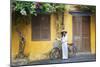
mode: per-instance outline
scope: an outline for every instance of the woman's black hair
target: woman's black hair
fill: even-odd
[[[61,33],[61,37],[66,36],[64,35],[68,32],[64,31],[62,32]]]

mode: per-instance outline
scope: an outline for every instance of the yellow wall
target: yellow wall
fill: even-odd
[[[64,16],[64,23],[65,29],[68,33],[68,43],[72,43],[72,15],[68,13],[65,13]]]
[[[56,28],[55,24],[56,26],[55,22],[56,24],[55,15],[54,16],[52,13],[50,22],[51,28],[51,40],[49,41],[32,41],[31,38],[32,37],[31,35],[32,31],[31,30],[32,26],[31,28],[31,23],[27,25],[22,23],[22,24],[19,25],[20,32],[21,30],[24,36],[25,36],[26,42],[25,54],[28,55],[29,55],[30,62],[31,61],[35,60],[39,60],[47,58],[49,58],[45,55],[48,54],[50,50],[51,50],[53,46],[52,45],[54,41],[56,35],[56,31],[55,26]],[[13,26],[12,30],[13,28],[12,33],[12,57],[15,57],[18,52],[18,44],[19,46],[18,36],[16,32],[14,27],[16,26]]]
[[[91,43],[90,47],[91,49],[91,53],[94,54],[96,53],[96,23],[95,16],[92,15],[91,17],[90,28],[90,45]],[[65,29],[68,33],[68,43],[72,43],[72,36],[73,38],[72,29],[72,15],[68,13],[65,13],[64,15],[64,19]]]
[[[91,16],[91,18],[90,29],[91,35],[90,33],[91,37],[90,35],[91,39],[90,37],[91,41],[91,53],[94,53],[92,54],[96,53],[96,20],[94,15]]]
[[[28,57],[32,60],[36,60],[45,59],[46,58],[45,54],[49,52],[52,48],[52,45],[56,35],[54,34],[56,33],[55,29],[56,25],[55,27],[55,22],[54,15],[51,15],[51,19],[50,24],[51,22],[50,26],[51,24],[51,40],[49,41],[32,41],[31,38],[31,31],[32,33],[31,28],[31,24],[30,24],[29,28],[29,32],[28,36],[29,34],[29,39],[28,39],[30,42],[30,46],[31,46],[30,50],[31,54],[30,52],[30,57]]]
[[[90,44],[91,52],[92,54],[96,54],[96,16],[94,15],[91,16],[90,29],[90,43],[91,45]],[[68,30],[68,42],[71,43],[72,43],[72,35],[73,37],[72,32],[72,16],[67,13],[65,15],[65,19],[64,20],[65,24],[66,28],[65,26],[66,30],[67,32]],[[74,7],[73,5],[71,6],[69,6],[69,8]],[[74,8],[70,10],[76,10]],[[68,6],[67,7],[68,9]]]
[[[26,39],[26,43],[25,54],[28,55],[29,55],[30,62],[31,61],[44,59],[48,58],[47,59],[49,58],[45,55],[51,50],[53,46],[52,47],[55,37],[56,39],[56,22],[55,15],[52,14],[51,17],[50,24],[51,22],[50,26],[51,24],[51,40],[49,41],[32,41],[31,38],[32,37],[31,34],[32,33],[31,28],[31,23],[27,25],[22,23],[22,24],[19,25],[20,32],[21,30]],[[72,43],[72,15],[68,13],[66,13],[65,12],[64,17],[65,30],[68,31],[68,43]],[[15,57],[18,52],[19,38],[16,31],[15,32],[15,27],[13,24],[12,31],[12,58]],[[91,25],[90,23],[91,31],[90,29],[91,35],[90,34],[91,37],[91,52],[94,53],[95,53],[95,20],[92,18],[94,18],[92,15],[91,20]],[[29,20],[28,22],[30,22]]]
[[[16,31],[16,26],[14,25],[12,25],[12,49],[11,47],[12,55],[12,59],[15,58],[15,57],[18,53],[19,41],[19,37],[17,32]],[[29,50],[30,46],[29,48],[29,42],[27,34],[28,33],[27,30],[28,26],[25,24],[22,23],[18,25],[17,26],[21,32],[22,32],[25,37],[26,40],[27,38],[26,43],[25,54],[27,54],[28,56]]]

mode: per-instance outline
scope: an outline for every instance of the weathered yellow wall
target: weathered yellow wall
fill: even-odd
[[[25,54],[28,55],[29,55],[29,57],[30,61],[39,60],[40,60],[44,59],[49,58],[45,55],[49,53],[48,52],[52,49],[54,40],[55,40],[56,36],[56,23],[55,14],[54,16],[52,13],[50,22],[51,30],[51,40],[49,41],[33,41],[31,40],[32,34],[30,33],[32,33],[31,29],[32,31],[31,27],[31,23],[27,25],[22,23],[22,24],[19,25],[20,32],[21,30],[26,39],[26,43]],[[72,43],[72,15],[68,13],[65,13],[64,15],[64,19],[65,29],[68,33],[68,43]],[[12,58],[15,57],[18,52],[19,38],[16,31],[15,30],[15,26],[13,26],[12,29],[12,51],[11,49],[12,53]],[[91,52],[94,53],[95,53],[95,41],[96,43],[95,38],[95,20],[92,18],[94,18],[92,15],[91,20],[91,25],[90,23],[91,31],[90,29],[91,35],[90,34],[91,38]]]
[[[16,26],[14,25],[12,25],[12,34],[11,32],[12,36],[12,49],[11,47],[12,54],[12,58],[13,60],[18,53],[19,41],[19,37],[17,32],[16,31]],[[26,40],[27,38],[26,43],[25,52],[24,50],[25,54],[27,54],[28,56],[29,50],[28,48],[31,48],[29,46],[29,42],[27,34],[28,32],[27,31],[27,27],[29,27],[25,24],[22,23],[18,25],[17,26],[21,32],[22,32],[25,37]]]
[[[25,54],[28,55],[29,55],[29,57],[30,61],[39,60],[47,58],[49,58],[45,55],[48,54],[50,50],[51,50],[53,46],[52,45],[54,41],[56,35],[56,31],[55,26],[56,28],[55,24],[56,26],[55,22],[56,22],[55,18],[55,14],[54,16],[52,13],[50,22],[51,30],[51,40],[49,41],[32,41],[31,38],[32,40],[31,36],[32,38],[31,34],[32,36],[31,32],[32,33],[31,29],[32,31],[31,27],[32,29],[31,24],[31,23],[27,25],[22,23],[22,24],[19,25],[20,32],[21,30],[23,34],[25,36],[26,42]],[[14,25],[13,27],[12,30],[13,28],[12,33],[12,57],[15,57],[18,52],[18,47],[19,43],[18,36],[17,32],[16,32],[14,27],[15,27]]]
[[[91,41],[90,39],[91,43],[91,53],[95,54],[96,52],[96,20],[94,15],[91,16],[91,17],[90,30],[91,34],[90,35],[91,39],[90,37]]]
[[[65,29],[68,33],[68,43],[72,43],[72,15],[68,13],[65,13],[64,16],[64,23]]]
[[[30,58],[29,56],[30,60],[36,60],[45,59],[46,58],[45,54],[47,53],[48,55],[48,52],[52,49],[52,45],[55,38],[55,32],[56,34],[55,29],[55,22],[54,15],[51,15],[51,19],[50,24],[51,22],[50,26],[51,24],[51,40],[49,41],[32,41],[31,38],[32,37],[31,34],[32,33],[31,28],[31,23],[30,26],[28,28],[29,31],[28,36],[29,34],[29,39],[28,39],[30,42],[30,47],[31,45],[30,50]]]
[[[91,53],[94,54],[96,53],[96,23],[95,16],[92,15],[91,17],[90,28],[90,42],[91,46],[90,44],[91,49]],[[72,31],[72,15],[68,13],[65,13],[64,15],[64,19],[65,29],[68,33],[68,43],[72,43],[72,36],[73,38]]]
[[[91,49],[91,53],[94,54],[96,53],[96,16],[94,15],[91,16],[90,29],[90,42],[91,46],[90,44]],[[72,36],[73,38],[72,31],[72,15],[70,15],[67,13],[66,12],[64,20],[65,24],[66,28],[65,26],[66,30],[67,32],[68,30],[68,43],[72,43]],[[72,7],[75,7],[72,5],[70,6],[69,7],[69,8],[73,8],[70,10],[74,10],[76,9]],[[67,5],[66,8],[68,8],[68,7]]]

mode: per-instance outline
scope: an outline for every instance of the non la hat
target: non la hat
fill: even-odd
[[[62,32],[66,32],[67,34],[67,31],[65,30],[60,31]]]

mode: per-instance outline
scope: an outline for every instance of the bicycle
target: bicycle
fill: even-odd
[[[53,44],[54,46],[54,48],[50,51],[49,56],[50,59],[60,59],[62,56],[62,52],[61,45],[61,41],[56,39]]]

